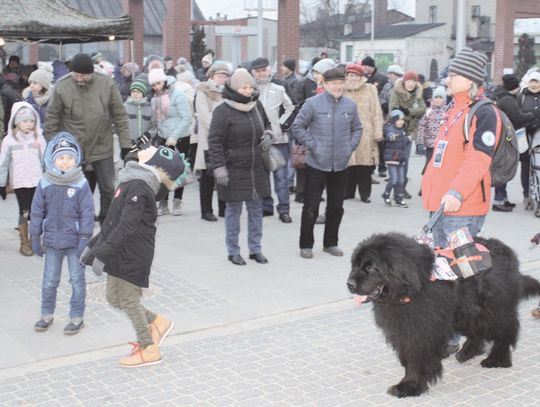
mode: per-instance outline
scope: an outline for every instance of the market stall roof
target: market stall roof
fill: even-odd
[[[117,40],[132,39],[133,35],[132,17],[126,15],[114,18],[99,18],[87,15],[59,0],[0,0],[0,36],[7,40],[13,40],[50,43],[77,43],[107,41],[112,35]]]

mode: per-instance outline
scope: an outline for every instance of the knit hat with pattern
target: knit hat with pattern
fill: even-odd
[[[484,82],[486,70],[487,60],[486,56],[469,48],[464,48],[451,60],[448,71],[464,77],[480,85]]]

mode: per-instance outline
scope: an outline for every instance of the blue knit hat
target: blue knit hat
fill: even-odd
[[[404,114],[401,110],[397,109],[393,109],[389,114],[389,119],[394,122],[400,119],[404,119],[405,115]]]

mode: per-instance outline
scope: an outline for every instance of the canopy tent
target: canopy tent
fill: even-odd
[[[133,27],[131,17],[126,15],[114,18],[99,18],[87,15],[67,5],[61,0],[0,0],[0,36],[7,40],[12,40],[62,44],[107,41],[111,39],[124,40],[133,38]]]

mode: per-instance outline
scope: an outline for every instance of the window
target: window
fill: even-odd
[[[352,62],[353,60],[353,45],[346,45],[346,59],[345,57],[346,62]]]
[[[480,17],[481,12],[480,7],[479,5],[475,5],[471,7],[471,11],[473,19],[475,17]]]
[[[430,6],[429,11],[429,22],[432,23],[436,23],[437,21],[437,6]]]

